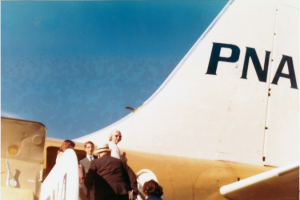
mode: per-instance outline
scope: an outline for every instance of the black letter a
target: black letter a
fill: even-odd
[[[296,79],[293,63],[292,57],[287,56],[283,55],[282,59],[279,65],[276,73],[272,82],[272,84],[277,84],[280,76],[281,77],[289,78],[291,83],[291,88],[293,88],[298,89]],[[288,71],[289,69],[289,74],[286,74],[282,73],[284,66],[287,61]]]

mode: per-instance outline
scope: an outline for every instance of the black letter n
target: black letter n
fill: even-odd
[[[258,77],[259,81],[264,82],[268,81],[267,80],[267,75],[269,62],[270,52],[266,51],[266,54],[264,66],[264,71],[262,68],[259,61],[258,57],[254,48],[251,48],[247,47],[246,52],[244,64],[243,68],[242,77],[240,78],[247,79],[247,74],[249,61],[250,56],[253,64]]]

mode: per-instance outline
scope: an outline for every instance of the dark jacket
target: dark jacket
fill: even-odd
[[[80,187],[81,191],[85,197],[85,198],[89,200],[93,200],[95,199],[94,196],[94,188],[92,187],[91,189],[87,189],[84,183],[84,182],[80,184]],[[80,160],[81,170],[82,168],[83,182],[88,172],[91,162],[86,156],[84,159]],[[94,159],[97,159],[97,157],[93,156]]]
[[[136,194],[137,190],[137,182],[136,177],[134,173],[126,163],[116,158],[114,158],[109,155],[105,155],[102,157],[92,161],[88,172],[85,177],[84,182],[87,188],[91,188],[93,185],[93,181],[95,181],[95,199],[98,200],[104,199],[108,199],[112,196],[117,195],[127,195],[128,191],[132,189]]]
[[[82,173],[84,179],[89,169],[91,162],[86,156],[84,159],[80,160],[80,164],[82,167]],[[98,158],[93,155],[93,158],[94,160]]]

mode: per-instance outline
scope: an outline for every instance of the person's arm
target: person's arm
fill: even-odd
[[[82,159],[81,161],[80,159],[80,164],[81,168],[82,178],[84,179],[86,175],[85,173],[85,169],[83,163]]]
[[[78,165],[78,170],[79,180],[79,184],[81,184],[83,179],[82,168],[82,166],[80,165]]]
[[[138,194],[137,178],[133,170],[124,162],[122,163],[125,163],[126,167],[126,170],[129,178],[130,184],[131,189],[132,187],[133,193],[133,199],[137,199],[136,198]]]
[[[123,152],[121,156],[120,155],[120,159],[124,162],[127,162],[126,152]]]

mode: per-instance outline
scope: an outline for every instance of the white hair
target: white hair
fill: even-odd
[[[112,139],[113,133],[116,133],[117,132],[121,134],[121,131],[117,129],[114,129],[110,132],[109,137],[109,141],[113,140]]]

